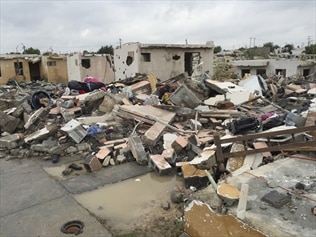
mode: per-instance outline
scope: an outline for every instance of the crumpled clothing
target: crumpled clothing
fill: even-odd
[[[87,131],[87,135],[89,135],[94,136],[99,133],[102,132],[102,128],[97,125],[93,125],[89,127]]]

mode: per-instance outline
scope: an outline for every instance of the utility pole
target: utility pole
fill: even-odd
[[[120,49],[122,44],[122,39],[120,38],[119,37],[119,41]]]
[[[308,36],[307,38],[308,44],[306,45],[310,46],[311,40],[311,36]]]
[[[250,44],[249,48],[251,48],[252,37],[250,37]]]
[[[252,38],[254,39],[254,48],[255,46],[255,42],[256,38]]]

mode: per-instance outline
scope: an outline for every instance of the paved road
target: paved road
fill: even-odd
[[[77,203],[70,192],[62,185],[61,185],[44,171],[41,164],[32,159],[10,160],[6,161],[3,157],[0,161],[0,237],[43,237],[76,236],[72,234],[65,234],[60,231],[62,225],[67,222],[73,220],[81,220],[84,224],[83,232],[78,236],[96,237],[100,236],[104,237],[108,237],[112,236],[95,217],[89,214],[89,212]]]

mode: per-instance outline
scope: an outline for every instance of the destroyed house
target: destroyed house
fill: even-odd
[[[279,75],[285,77],[296,75],[305,77],[312,74],[316,72],[316,62],[312,60],[307,60],[305,61],[294,58],[295,59],[291,59],[279,58],[281,59],[257,60],[242,60],[234,61],[233,63],[237,70],[237,74],[243,77],[247,74],[258,75],[264,76]]]
[[[68,80],[68,81],[75,80],[83,80],[87,76],[91,76],[95,77],[99,79],[106,84],[114,81],[114,67],[113,56],[109,54],[87,54],[78,53],[72,54],[67,56]]]
[[[37,55],[15,54],[8,55],[0,55],[0,84],[6,84],[9,79],[13,79],[19,82],[26,82],[39,80],[43,80],[49,82],[59,83],[63,83],[67,82],[67,67],[66,58],[62,56],[45,56]]]
[[[137,42],[127,43],[114,49],[115,79],[117,81],[132,77],[137,73],[146,74],[154,73],[159,80],[164,81],[185,72],[190,76],[197,67],[200,66],[201,73],[208,70],[211,76],[213,72],[213,51],[214,45],[213,41],[210,41],[205,44],[142,44]]]

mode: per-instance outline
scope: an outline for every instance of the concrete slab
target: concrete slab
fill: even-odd
[[[261,166],[254,170],[248,171],[240,175],[228,178],[227,182],[234,185],[240,189],[241,185],[245,183],[249,184],[248,203],[251,208],[245,212],[245,220],[253,226],[270,236],[304,236],[308,237],[312,236],[316,236],[315,217],[310,210],[316,204],[316,187],[314,186],[302,193],[295,189],[295,185],[299,182],[315,182],[315,160],[289,158],[285,158],[263,166]],[[273,206],[262,201],[262,199],[265,195],[274,190],[281,193],[291,192],[291,199],[289,203],[279,208]],[[231,213],[236,214],[237,205],[230,208]],[[274,189],[266,184],[272,180],[275,184]]]
[[[69,236],[69,234],[65,234],[60,231],[61,226],[65,223],[72,220],[81,220],[84,224],[83,232],[79,236],[108,237],[112,235],[93,217],[70,196],[64,196],[24,209],[23,209],[0,218],[0,236],[40,236],[44,237],[45,236],[49,237],[54,236]]]
[[[28,159],[18,160],[10,160],[0,159],[0,236],[6,236],[10,237],[17,236],[66,236],[66,234],[61,233],[60,229],[63,224],[72,220],[79,220],[83,221],[85,225],[82,236],[99,236],[110,237],[111,235],[103,225],[92,216],[91,216],[87,210],[83,208],[53,179],[47,174],[37,162]]]
[[[42,170],[31,160],[24,159],[23,162],[24,162],[23,166],[19,166],[18,162],[14,161],[7,161],[1,160],[1,167],[10,166],[13,164],[8,164],[7,162],[16,164],[16,166],[6,170],[0,177],[1,190],[0,195],[0,206],[1,212],[0,216],[2,217],[20,210],[26,209],[30,207],[38,204],[44,202],[63,196],[64,192],[60,186],[53,180]]]

